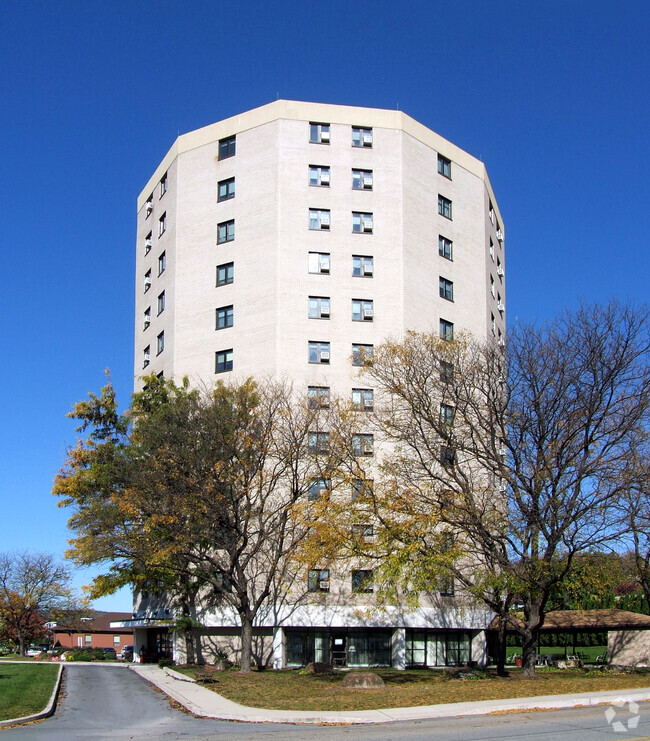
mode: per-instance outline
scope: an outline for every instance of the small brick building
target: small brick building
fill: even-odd
[[[131,613],[121,612],[97,612],[74,622],[72,625],[57,624],[51,627],[52,639],[55,646],[59,645],[66,648],[80,647],[93,648],[104,648],[113,647],[118,655],[124,646],[133,644],[133,631],[128,628],[111,628],[111,622],[127,620],[131,618]]]

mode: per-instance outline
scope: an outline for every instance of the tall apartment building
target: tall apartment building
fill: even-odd
[[[435,332],[446,338],[463,329],[480,338],[502,338],[505,332],[504,225],[483,163],[402,112],[280,100],[178,137],[138,198],[136,281],[135,379],[151,372],[208,383],[220,378],[281,377],[317,395],[323,390],[371,407],[373,388],[361,388],[355,361],[359,349],[369,352],[387,337],[399,338],[407,330]],[[298,664],[311,659],[328,661],[339,648],[348,664],[391,663],[395,666],[457,663],[485,659],[484,629],[492,616],[480,609],[460,608],[450,599],[409,614],[384,612],[373,625],[350,608],[296,609],[283,625],[259,625],[273,643],[274,666]],[[151,642],[144,605],[136,623],[136,644]],[[214,633],[224,627],[215,616]]]

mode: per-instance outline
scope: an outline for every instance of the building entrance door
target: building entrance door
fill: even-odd
[[[331,664],[334,666],[347,666],[347,634],[343,632],[332,632],[331,637]]]

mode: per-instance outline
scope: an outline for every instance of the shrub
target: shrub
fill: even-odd
[[[175,665],[175,661],[173,659],[169,658],[162,658],[158,660],[158,665],[160,668],[171,667]]]

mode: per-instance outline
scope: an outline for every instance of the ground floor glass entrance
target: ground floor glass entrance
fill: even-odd
[[[406,630],[406,666],[410,667],[425,666],[450,666],[465,665],[471,661],[471,632],[461,630],[443,631]]]
[[[377,629],[286,629],[286,666],[303,666],[311,662],[329,663],[336,666],[391,666],[391,641],[392,631]]]

